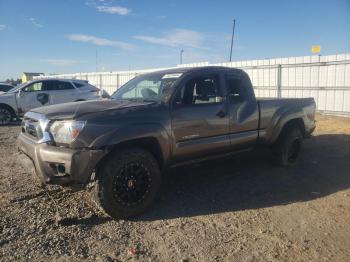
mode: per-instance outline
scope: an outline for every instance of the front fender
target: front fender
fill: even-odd
[[[109,147],[117,145],[121,143],[144,138],[152,138],[156,139],[159,145],[163,158],[165,162],[170,159],[171,147],[170,149],[171,142],[171,138],[165,128],[161,125],[156,123],[151,123],[147,124],[143,123],[141,124],[132,124],[124,126],[119,127],[108,133],[101,136],[97,138],[91,143],[90,147],[94,148]]]
[[[17,104],[15,94],[9,94],[5,93],[0,96],[0,105],[4,105],[12,108],[17,115],[18,110],[17,109]]]

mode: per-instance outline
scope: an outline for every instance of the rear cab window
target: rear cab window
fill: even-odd
[[[239,76],[235,75],[225,75],[225,82],[227,94],[230,99],[230,101],[240,101],[244,100],[245,96],[245,91],[243,87],[241,78]]]

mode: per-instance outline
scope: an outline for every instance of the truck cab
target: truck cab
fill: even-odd
[[[200,71],[187,76],[181,81],[180,88],[177,89],[170,104],[171,108],[172,130],[176,142],[173,153],[176,160],[183,160],[189,157],[200,157],[205,155],[229,152],[233,150],[249,147],[254,145],[258,136],[259,108],[252,90],[250,81],[246,74],[242,74],[241,71],[209,68],[205,71]]]

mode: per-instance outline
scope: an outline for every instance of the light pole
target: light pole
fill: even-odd
[[[235,18],[233,21],[233,28],[232,32],[231,45],[230,56],[230,60],[229,60],[231,63],[232,59],[232,54],[233,44],[235,29]]]
[[[182,48],[180,51],[180,64],[184,63],[183,62],[183,54],[184,50]]]
[[[96,47],[95,58],[96,68],[96,72],[98,72],[98,51]]]

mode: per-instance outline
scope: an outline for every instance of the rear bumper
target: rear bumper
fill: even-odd
[[[22,165],[30,172],[34,172],[43,184],[57,184],[61,185],[74,184],[85,184],[89,182],[92,173],[97,164],[106,153],[104,150],[74,149],[51,146],[43,143],[39,144],[27,137],[21,133],[18,137],[17,144],[20,154],[19,159]]]

